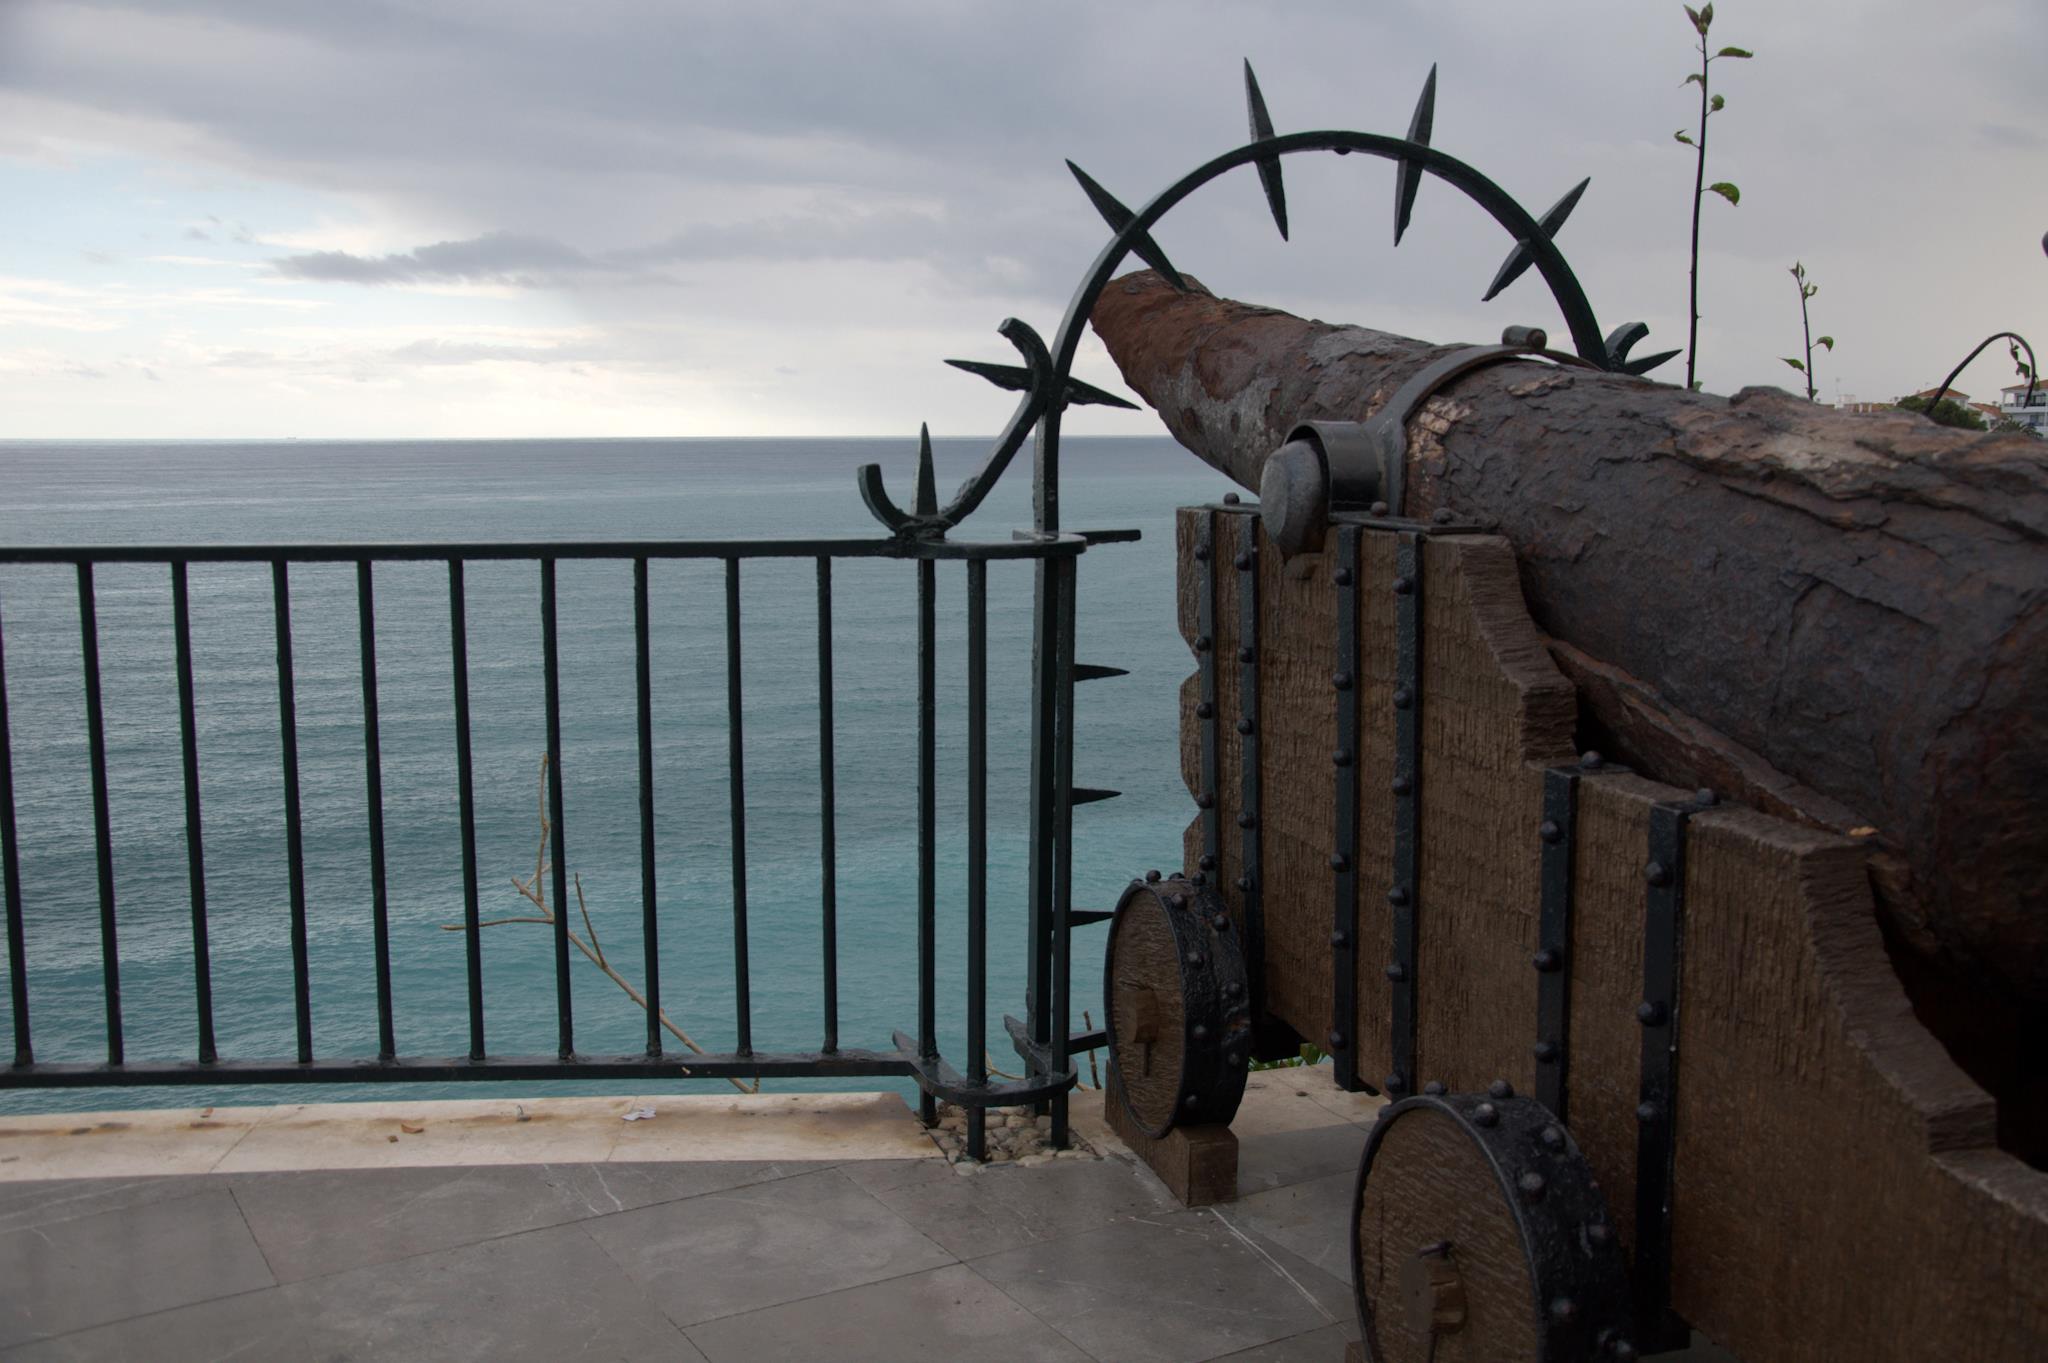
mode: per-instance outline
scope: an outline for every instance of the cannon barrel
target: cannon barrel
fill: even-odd
[[[1676,784],[1713,786],[1767,811],[1873,841],[1873,878],[1892,948],[1931,1025],[1965,1053],[1971,1015],[2000,1018],[1999,1031],[2048,1015],[2048,450],[2030,436],[1954,432],[1912,414],[1846,415],[1767,387],[1721,396],[1533,359],[1493,364],[1461,375],[1413,411],[1399,460],[1408,517],[1444,514],[1491,523],[1514,544],[1527,607],[1582,696],[1581,734]],[[1365,420],[1450,349],[1359,326],[1336,326],[1171,286],[1148,270],[1112,283],[1090,319],[1126,379],[1192,453],[1249,489],[1302,422]],[[1997,1090],[1996,1062],[1963,1059]]]

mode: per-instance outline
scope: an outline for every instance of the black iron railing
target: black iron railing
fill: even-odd
[[[1063,1139],[1071,1067],[1070,968],[1074,580],[1077,558],[1093,542],[1134,539],[1137,532],[1051,533],[987,542],[908,537],[737,541],[379,544],[0,548],[0,564],[69,568],[76,575],[104,1005],[105,1062],[42,1062],[35,1053],[25,921],[7,697],[4,624],[0,624],[0,875],[4,875],[14,1054],[0,1088],[623,1078],[906,1077],[918,1084],[927,1120],[940,1097],[974,1107],[1031,1102],[1049,1109]],[[270,571],[284,805],[295,1044],[291,1054],[254,1058],[220,1055],[216,1039],[192,640],[191,564],[268,564]],[[918,623],[916,953],[916,1034],[896,1033],[888,1046],[860,1049],[840,1046],[832,568],[838,559],[899,559],[915,563]],[[632,564],[641,910],[647,1028],[643,1054],[596,1055],[579,1052],[574,1034],[562,754],[562,694],[556,581],[558,562],[598,559]],[[723,562],[735,1049],[712,1054],[665,1049],[657,902],[649,563],[691,559]],[[376,639],[378,565],[446,563],[456,787],[460,832],[468,1049],[457,1057],[401,1056],[395,1038]],[[127,1054],[95,569],[107,564],[164,566],[170,574],[197,1045],[189,1060],[132,1061]],[[817,1051],[772,1053],[753,1047],[740,592],[743,564],[764,559],[815,561],[823,1034]],[[465,573],[469,563],[513,561],[537,563],[547,748],[546,807],[553,897],[554,1055],[495,1054],[488,1044],[481,944]],[[292,569],[299,564],[354,564],[378,1052],[372,1057],[322,1056],[314,1047],[292,621]],[[1001,559],[1035,563],[1054,647],[1034,653],[1027,1019],[1007,1019],[1028,1074],[992,1082],[986,1057],[988,820],[988,563]],[[942,1057],[937,1039],[936,610],[939,560],[966,562],[967,1052],[964,1075]]]

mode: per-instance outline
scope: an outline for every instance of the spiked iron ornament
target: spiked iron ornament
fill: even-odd
[[[1635,321],[1602,335],[1589,300],[1554,240],[1590,183],[1583,180],[1538,218],[1493,180],[1432,146],[1438,69],[1431,66],[1403,138],[1345,130],[1278,134],[1250,62],[1243,65],[1249,142],[1200,165],[1134,211],[1069,159],[1067,167],[1112,234],[1076,290],[1050,347],[1029,326],[1013,317],[998,328],[1024,358],[1022,366],[959,360],[946,362],[1023,397],[981,467],[942,508],[932,494],[929,436],[920,439],[918,494],[907,512],[887,496],[877,464],[860,468],[857,483],[871,513],[899,537],[941,538],[979,506],[1033,430],[1038,433],[1035,531],[1041,535],[1059,534],[1057,483],[1061,417],[1069,405],[1135,405],[1074,378],[1071,372],[1083,331],[1103,290],[1126,257],[1134,254],[1182,293],[1191,288],[1152,235],[1156,223],[1193,192],[1238,166],[1251,165],[1282,240],[1290,237],[1282,168],[1284,156],[1306,152],[1363,153],[1395,164],[1394,235],[1397,247],[1409,228],[1423,178],[1446,180],[1508,231],[1514,244],[1483,297],[1490,301],[1532,268],[1543,278],[1563,316],[1577,360],[1596,369],[1639,376],[1678,355],[1674,349],[1632,359],[1629,353],[1649,329]]]

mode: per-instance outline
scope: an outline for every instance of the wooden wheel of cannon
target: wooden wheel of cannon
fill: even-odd
[[[1245,1085],[1250,1049],[1249,991],[1244,960],[1225,905],[1210,885],[1178,876],[1132,882],[1120,899],[1110,927],[1104,973],[1106,1035],[1113,1085],[1131,1122],[1148,1137],[1162,1138],[1180,1122],[1227,1123],[1238,1108]]]
[[[1625,1363],[1637,1356],[1628,1331],[1630,1304],[1620,1250],[1596,1182],[1569,1133],[1544,1106],[1501,1083],[1481,1095],[1425,1094],[1385,1108],[1364,1150],[1352,1210],[1353,1281],[1366,1357],[1377,1363],[1484,1363],[1509,1358],[1550,1363]]]

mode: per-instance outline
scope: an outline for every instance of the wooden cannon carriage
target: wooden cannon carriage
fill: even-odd
[[[1574,748],[1576,696],[1524,609],[1512,545],[1474,527],[1337,513],[1320,550],[1282,558],[1254,506],[1233,503],[1178,512],[1179,624],[1198,662],[1179,705],[1184,775],[1199,810],[1187,833],[1185,875],[1131,886],[1111,927],[1108,970],[1113,1119],[1156,1158],[1194,1159],[1235,1105],[1248,1055],[1311,1040],[1335,1061],[1309,1072],[1392,1099],[1367,1142],[1352,1208],[1355,1286],[1366,1357],[1378,1360],[1624,1359],[1676,1345],[1682,1319],[1752,1363],[1800,1359],[2027,1359],[2048,1342],[2048,1176],[1997,1148],[1993,1103],[1914,1020],[1878,934],[1862,844],[1667,785]]]

